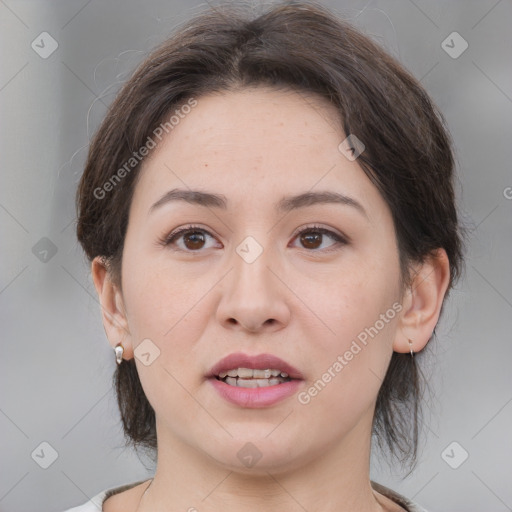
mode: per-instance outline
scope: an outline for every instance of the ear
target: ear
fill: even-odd
[[[125,307],[121,291],[113,282],[102,257],[98,256],[91,262],[91,273],[101,306],[104,329],[110,344],[114,348],[117,344],[121,342],[124,348],[123,359],[131,359],[133,356],[133,346],[128,325]]]
[[[394,352],[407,353],[412,346],[413,352],[419,352],[425,347],[432,335],[439,318],[443,301],[448,287],[450,276],[449,260],[444,249],[438,249],[422,264],[418,264],[415,268],[414,276],[410,288],[406,291],[403,301],[403,310],[399,322],[393,348]],[[408,344],[410,339],[413,345]]]

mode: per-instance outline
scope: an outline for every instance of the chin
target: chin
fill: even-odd
[[[277,437],[271,440],[267,437],[271,429],[267,427],[263,436],[250,435],[247,431],[245,436],[232,438],[220,452],[212,452],[211,447],[206,452],[215,462],[227,470],[242,474],[268,477],[268,473],[283,473],[295,468],[300,464],[299,459],[303,458],[296,452],[298,441],[286,440]]]

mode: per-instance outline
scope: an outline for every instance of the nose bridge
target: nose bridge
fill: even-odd
[[[219,305],[218,312],[220,322],[232,324],[236,322],[247,329],[256,330],[266,323],[271,324],[286,322],[289,315],[283,287],[270,269],[275,266],[275,253],[268,247],[264,247],[255,237],[247,236],[235,249],[232,259],[232,273],[223,288],[223,294]]]
[[[232,285],[236,288],[236,292],[241,293],[245,293],[249,292],[249,296],[244,298],[245,301],[252,296],[256,298],[255,294],[264,295],[270,295],[276,290],[273,290],[275,283],[272,283],[272,274],[268,267],[272,265],[272,260],[276,261],[268,242],[269,237],[265,237],[265,246],[252,236],[247,236],[235,249],[235,255],[233,255],[234,276]],[[258,237],[261,241],[262,236]]]

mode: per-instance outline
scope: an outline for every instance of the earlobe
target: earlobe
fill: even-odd
[[[122,342],[124,350],[124,358],[129,359],[132,352],[130,337],[123,299],[121,292],[113,282],[102,257],[98,256],[91,262],[91,272],[93,280],[98,296],[102,313],[102,318],[105,331],[110,344],[114,348],[118,343]]]
[[[445,249],[438,249],[421,264],[417,265],[415,274],[404,300],[404,308],[400,318],[393,346],[394,352],[407,353],[412,349],[415,353],[421,351],[429,341],[439,318],[444,298],[449,285],[450,275],[449,261]]]

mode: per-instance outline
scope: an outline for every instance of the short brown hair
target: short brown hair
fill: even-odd
[[[115,282],[120,287],[121,261],[130,205],[140,165],[135,166],[109,193],[106,199],[98,199],[96,193],[147,139],[172,111],[189,99],[217,91],[230,91],[256,86],[268,86],[314,94],[328,100],[339,113],[344,134],[355,134],[366,146],[357,161],[391,208],[398,243],[403,282],[407,282],[410,262],[422,262],[438,248],[446,249],[450,266],[450,289],[460,274],[463,258],[461,229],[457,217],[453,185],[454,162],[450,138],[441,114],[416,79],[376,44],[326,8],[314,2],[277,4],[255,17],[251,9],[242,5],[225,4],[208,10],[188,22],[147,57],[120,91],[91,142],[86,166],[77,191],[78,239],[90,261],[97,256],[103,257]],[[394,353],[377,398],[373,427],[378,443],[403,461],[416,459],[418,436],[418,409],[421,384],[416,359],[421,360],[423,352],[412,358],[407,354]],[[155,414],[143,391],[133,359],[122,363],[115,372],[116,389],[126,440],[136,447],[156,448]]]

